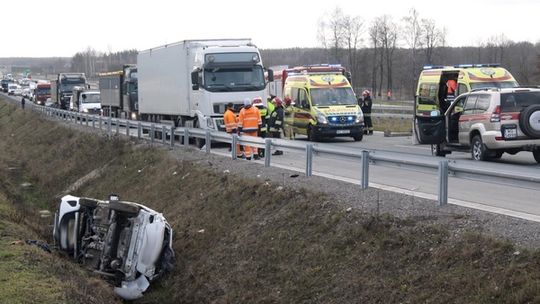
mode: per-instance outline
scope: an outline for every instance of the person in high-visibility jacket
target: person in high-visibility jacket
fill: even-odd
[[[371,135],[373,134],[373,127],[371,115],[372,109],[372,101],[371,97],[370,92],[369,90],[364,90],[362,94],[362,99],[360,102],[360,106],[364,116],[364,120],[365,124],[364,129],[364,134]]]
[[[268,126],[269,126],[269,131],[270,137],[275,138],[281,138],[281,132],[283,128],[284,116],[284,111],[282,101],[277,96],[274,100],[275,104],[275,110],[271,113]],[[283,151],[277,150],[271,155],[283,155]]]
[[[268,123],[270,116],[270,111],[269,111],[267,106],[266,106],[262,103],[262,99],[261,97],[257,97],[253,99],[253,106],[258,108],[260,113],[262,124],[258,132],[258,136],[262,138],[266,138],[268,135]],[[264,157],[264,153],[265,153],[264,149],[260,148],[258,150],[258,156],[260,157]]]
[[[233,103],[228,103],[226,106],[226,110],[223,117],[226,130],[227,133],[232,135],[233,134],[237,134],[237,118],[234,112],[233,111]],[[239,143],[236,146],[236,153],[237,157],[242,157],[242,154]],[[231,145],[230,150],[231,152],[232,147]]]
[[[244,108],[240,112],[238,119],[238,130],[239,134],[244,135],[250,136],[257,137],[258,131],[262,124],[261,116],[258,108],[249,103],[249,100],[244,102]],[[247,160],[251,160],[252,155],[254,159],[258,159],[258,152],[256,147],[246,146],[244,148],[244,155]]]

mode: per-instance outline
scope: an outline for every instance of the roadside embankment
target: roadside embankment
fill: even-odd
[[[104,198],[111,193],[117,193],[125,200],[139,202],[163,213],[174,228],[175,271],[154,283],[138,303],[534,303],[540,301],[540,251],[527,249],[481,234],[482,229],[464,224],[471,222],[468,214],[461,214],[451,207],[440,212],[420,212],[404,211],[398,215],[387,212],[391,204],[422,206],[430,202],[375,190],[346,198],[331,192],[356,193],[340,184],[315,178],[318,187],[302,186],[303,177],[293,178],[286,170],[265,169],[256,164],[205,155],[192,149],[168,150],[82,130],[80,126],[68,126],[47,120],[34,113],[24,112],[0,102],[0,202],[2,218],[0,225],[0,267],[14,269],[11,276],[0,275],[0,295],[16,298],[18,302],[113,303],[112,288],[53,250],[52,255],[29,245],[10,245],[14,240],[32,238],[49,240],[51,218],[44,220],[37,214],[40,209],[54,210],[58,196],[71,186],[75,195]],[[10,290],[10,280],[26,285],[45,284],[38,293]],[[13,276],[25,264],[34,265],[27,280]],[[46,290],[55,297],[41,300],[38,296]]]

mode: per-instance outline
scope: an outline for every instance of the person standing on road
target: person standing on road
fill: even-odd
[[[262,123],[261,117],[258,108],[249,103],[249,99],[244,101],[244,108],[240,112],[238,119],[238,130],[239,134],[244,135],[250,136],[257,137],[258,132],[260,127]],[[253,159],[258,159],[258,153],[256,147],[249,146],[245,145],[244,148],[244,153],[246,160],[251,160],[253,154]]]
[[[370,92],[369,90],[364,90],[362,94],[362,99],[360,102],[360,106],[364,116],[364,124],[365,122],[364,130],[364,134],[372,135],[373,133],[373,126],[371,117],[372,109],[372,101],[371,97]]]
[[[262,124],[260,128],[259,129],[258,136],[262,138],[266,138],[268,134],[268,122],[270,117],[270,113],[267,106],[266,106],[262,103],[262,99],[261,97],[257,97],[253,99],[253,106],[257,108],[259,110],[261,118]],[[259,148],[258,151],[258,156],[260,157],[264,157],[264,153],[265,153],[264,149]]]
[[[226,106],[226,110],[224,114],[224,122],[226,130],[227,133],[232,135],[237,133],[237,118],[233,111],[233,103],[228,103]],[[237,157],[242,157],[242,153],[240,149],[240,145],[238,143],[236,146],[236,153]],[[231,146],[228,151],[231,151],[233,147]]]
[[[281,132],[283,127],[284,115],[283,102],[277,97],[274,99],[275,105],[274,111],[271,113],[268,126],[269,126],[269,131],[270,137],[275,138],[281,138]],[[283,151],[277,150],[271,155],[283,155]]]
[[[23,96],[21,100],[21,107],[24,111],[25,108],[25,104],[26,100],[24,96]]]

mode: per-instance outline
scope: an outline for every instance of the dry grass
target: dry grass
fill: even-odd
[[[294,189],[276,190],[277,185],[265,185],[230,174],[221,174],[188,162],[179,162],[167,156],[165,151],[146,148],[131,149],[120,142],[111,142],[98,137],[76,134],[47,122],[42,122],[36,128],[47,128],[59,133],[47,140],[64,145],[79,144],[80,148],[67,151],[59,147],[49,149],[33,132],[25,133],[28,138],[16,148],[1,147],[8,150],[1,159],[12,161],[17,157],[23,172],[20,176],[29,176],[36,185],[34,197],[51,199],[69,183],[61,178],[64,173],[74,180],[113,159],[115,149],[120,149],[121,156],[108,167],[106,174],[81,187],[77,193],[101,198],[114,191],[125,199],[144,203],[164,213],[174,229],[174,247],[177,257],[176,267],[172,273],[154,284],[139,303],[540,303],[540,252],[520,250],[510,244],[496,241],[474,233],[452,234],[444,227],[425,223],[421,218],[401,220],[385,215],[377,216],[367,215],[354,210],[348,212],[324,195]],[[95,286],[87,279],[81,279],[88,289],[86,293],[77,295],[81,302],[97,294],[105,296],[110,289],[95,282]],[[25,130],[24,115],[12,122],[21,125],[15,132],[15,137]],[[23,195],[15,186],[0,190],[10,192],[13,199]],[[0,108],[0,136],[6,136],[6,124]],[[65,167],[47,152],[62,153]],[[92,157],[96,154],[100,155],[91,162],[80,162],[81,156]],[[81,284],[66,271],[67,278]],[[71,264],[56,261],[58,267]],[[0,160],[0,173],[6,170]]]

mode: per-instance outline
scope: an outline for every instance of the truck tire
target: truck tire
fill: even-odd
[[[80,198],[79,201],[80,206],[90,208],[94,208],[98,206],[98,201],[94,199],[88,198]]]
[[[484,145],[480,135],[475,135],[471,141],[471,155],[473,160],[481,161],[485,161],[489,159],[489,157],[488,156],[490,152],[488,148]]]
[[[539,103],[534,105],[530,105],[521,112],[519,122],[522,131],[528,136],[534,138],[540,138],[540,107]]]
[[[195,138],[195,144],[197,148],[201,149],[205,144],[205,139],[203,138]],[[200,125],[198,119],[195,125],[195,128],[200,128]]]

